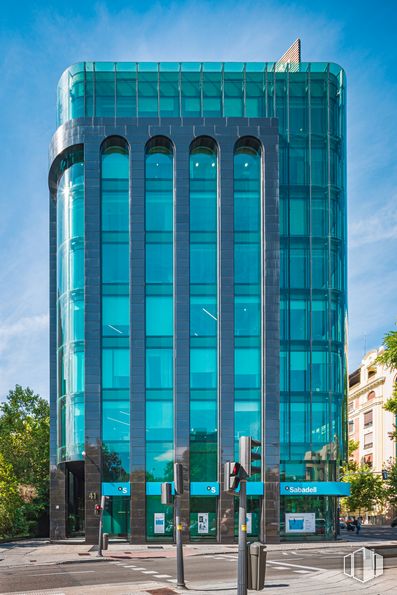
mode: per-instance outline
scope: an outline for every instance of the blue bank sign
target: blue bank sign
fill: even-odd
[[[293,496],[344,496],[342,497],[350,496],[350,483],[340,482],[280,482],[280,494],[286,496],[286,495]]]
[[[107,482],[103,482],[102,485],[102,496],[130,496],[130,482],[113,482],[115,483]]]

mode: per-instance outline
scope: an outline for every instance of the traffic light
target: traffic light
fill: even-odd
[[[249,477],[257,473],[261,473],[261,456],[260,452],[258,452],[261,447],[261,442],[252,438],[248,436],[241,436],[239,440],[239,456],[240,462],[248,476]],[[259,465],[255,465],[255,461],[259,461]]]
[[[98,516],[100,516],[102,509],[101,505],[100,504],[96,504],[95,507],[95,514]]]
[[[177,495],[183,494],[183,465],[180,463],[174,463],[174,483],[175,491]]]
[[[238,462],[226,462],[224,466],[224,492],[234,493],[237,489],[239,485],[241,480],[246,479],[247,475],[242,465]]]
[[[172,504],[172,486],[170,482],[165,482],[161,484],[161,504],[168,505]]]
[[[384,469],[382,471],[382,478],[383,480],[387,480],[388,478],[388,471]]]

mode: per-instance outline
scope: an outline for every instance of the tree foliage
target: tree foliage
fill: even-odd
[[[377,358],[376,362],[383,365],[391,370],[397,370],[397,331],[391,331],[385,335],[383,342],[384,346],[384,350]],[[388,399],[384,405],[385,410],[397,416],[397,383],[395,383],[393,391],[393,395]],[[394,432],[389,433],[391,440],[397,440],[397,429],[394,425]]]
[[[48,506],[49,478],[49,405],[47,401],[36,394],[30,389],[16,385],[15,389],[10,391],[5,400],[0,406],[0,452],[8,471],[9,477],[14,477],[18,490],[19,495],[23,496],[20,507],[28,525],[33,527],[42,513]],[[14,533],[20,531],[20,525],[15,525]],[[12,487],[15,484],[10,479]]]
[[[12,465],[8,463],[0,451],[0,537],[12,536],[16,532],[23,532],[26,527],[23,514],[23,502],[19,492],[19,487],[17,479],[14,473]]]
[[[343,500],[342,504],[346,512],[363,514],[363,513],[372,511],[384,503],[387,496],[386,489],[381,476],[372,472],[372,470],[366,465],[359,465],[353,461],[344,469],[343,480],[351,484],[351,495]]]
[[[388,474],[387,480],[385,481],[386,495],[388,502],[395,507],[397,507],[397,461],[392,459],[385,465],[385,469]]]

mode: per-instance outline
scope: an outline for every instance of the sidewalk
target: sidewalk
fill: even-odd
[[[364,584],[344,576],[340,570],[321,571],[313,575],[296,578],[280,579],[279,581],[271,580],[265,581],[264,595],[279,595],[284,592],[296,595],[349,595],[353,593],[365,593],[369,595],[389,595],[396,594],[397,570],[393,568],[385,571],[384,575]],[[92,594],[99,595],[181,595],[187,592],[165,583],[155,582],[141,582],[129,586],[125,583],[119,584],[110,584],[70,587],[24,592],[23,595],[88,595]],[[236,583],[217,582],[209,584],[204,582],[196,583],[187,583],[188,592],[194,595],[234,595],[236,591]],[[251,595],[255,595],[256,591],[247,591]]]
[[[67,542],[51,543],[46,540],[28,540],[0,544],[0,569],[38,565],[90,561],[94,560],[100,562],[107,559],[156,558],[173,558],[176,554],[175,545],[133,545],[121,542],[110,543],[109,550],[103,552],[103,558],[98,557],[96,546]],[[267,551],[283,551],[301,549],[330,549],[343,547],[355,549],[362,546],[369,548],[374,547],[397,547],[397,541],[374,540],[370,542],[357,540],[351,541],[340,540],[333,542],[268,544]],[[228,545],[214,544],[188,544],[184,546],[184,557],[224,554],[237,552],[237,544]]]

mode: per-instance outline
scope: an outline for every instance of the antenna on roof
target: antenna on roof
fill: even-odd
[[[294,42],[282,56],[277,62],[288,63],[301,63],[301,41],[298,37]]]

